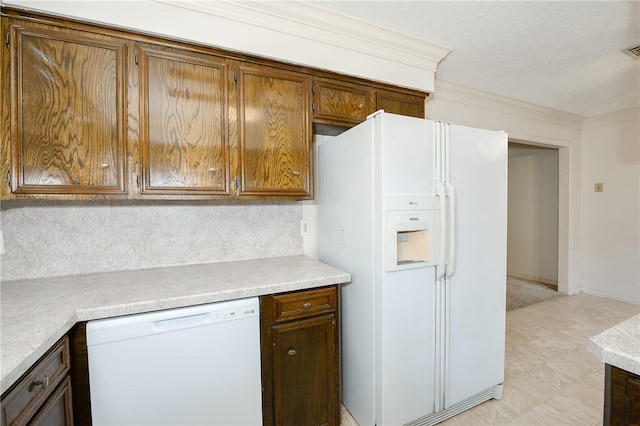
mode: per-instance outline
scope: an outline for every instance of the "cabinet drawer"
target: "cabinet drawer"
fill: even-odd
[[[26,424],[65,376],[69,370],[70,363],[68,338],[65,336],[46,354],[36,363],[32,370],[27,373],[2,399],[2,426]]]
[[[335,311],[337,308],[337,291],[334,286],[329,288],[319,289],[279,295],[273,296],[274,310],[274,322],[278,322],[307,317]]]

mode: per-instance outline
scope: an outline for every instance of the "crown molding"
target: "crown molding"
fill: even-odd
[[[583,127],[584,129],[620,123],[628,121],[636,120],[640,120],[640,107],[634,107],[615,112],[594,117],[588,118],[585,122]]]
[[[451,82],[442,80],[436,78],[435,87],[435,92],[429,97],[434,100],[438,99],[490,110],[510,115],[514,115],[530,119],[534,119],[574,128],[581,129],[586,118],[579,115],[541,106],[488,92]]]
[[[449,54],[451,50],[385,29],[362,21],[347,17],[301,1],[274,2],[266,1],[224,1],[218,0],[210,1],[186,0],[152,0],[154,1],[207,14],[322,43],[407,65],[435,73],[440,61]]]

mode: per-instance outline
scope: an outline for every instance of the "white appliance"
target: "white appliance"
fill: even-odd
[[[93,425],[262,425],[259,316],[259,298],[245,299],[87,322],[87,339],[91,406]]]
[[[318,146],[318,254],[321,261],[351,273],[351,283],[342,286],[342,396],[344,404],[360,425],[429,425],[437,423],[489,399],[501,397],[504,372],[507,200],[507,133],[451,125],[433,121],[390,114],[379,111],[364,122]]]

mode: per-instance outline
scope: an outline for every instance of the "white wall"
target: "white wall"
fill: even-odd
[[[559,157],[556,149],[529,146],[511,143],[509,147],[508,208],[507,274],[512,276],[557,285],[558,267],[558,169]]]
[[[582,290],[587,293],[640,303],[640,111],[634,110],[586,122],[582,134],[582,230],[581,235],[582,257]],[[603,183],[604,192],[594,192],[594,183]]]

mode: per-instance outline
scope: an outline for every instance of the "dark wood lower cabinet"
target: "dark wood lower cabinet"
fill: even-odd
[[[35,426],[52,426],[73,425],[73,411],[72,404],[71,381],[68,376],[54,393],[47,401],[35,418],[28,424]]]
[[[338,305],[338,286],[261,297],[261,323],[264,425],[316,426],[321,425],[335,426],[340,425]]]
[[[620,425],[631,426],[636,426],[640,425],[640,376],[618,368],[605,363],[605,390],[604,415],[603,426],[616,426]]]
[[[2,396],[1,400],[2,426],[32,425],[73,426],[71,383],[68,372],[70,364],[68,336],[64,336],[44,355],[9,389]]]

